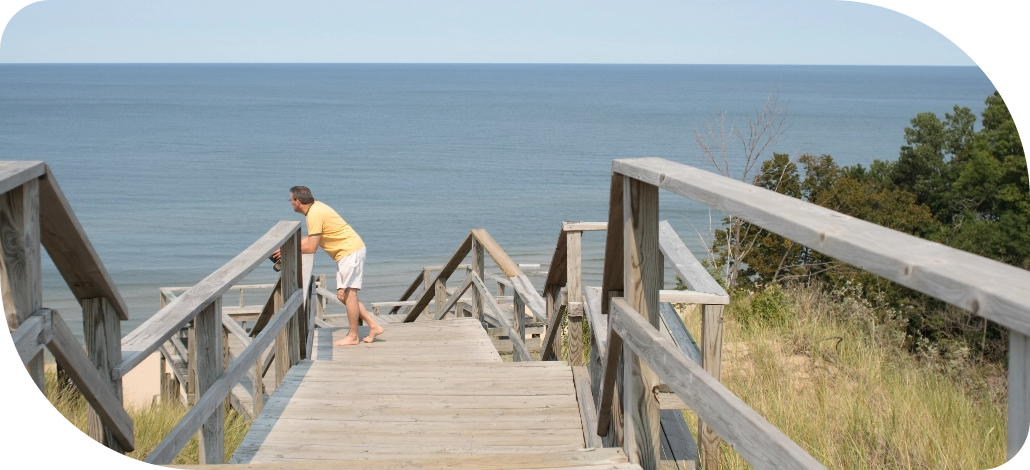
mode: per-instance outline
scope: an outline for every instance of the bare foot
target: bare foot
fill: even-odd
[[[377,325],[375,329],[370,329],[369,335],[362,340],[366,343],[373,343],[376,337],[384,333],[384,329],[381,325]]]
[[[358,337],[351,337],[349,335],[333,343],[334,346],[353,346],[359,344]]]

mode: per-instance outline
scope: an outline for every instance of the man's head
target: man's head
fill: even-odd
[[[290,202],[295,212],[304,213],[304,209],[315,201],[311,193],[310,189],[304,186],[295,186],[290,188]]]

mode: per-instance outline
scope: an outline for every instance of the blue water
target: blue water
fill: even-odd
[[[918,112],[932,111],[941,116],[957,104],[979,113],[994,87],[976,67],[923,67],[547,65],[0,65],[0,159],[47,161],[132,312],[124,333],[158,310],[157,287],[192,285],[240,252],[279,220],[303,220],[289,209],[287,188],[305,184],[353,225],[369,246],[363,302],[395,300],[423,266],[443,264],[470,228],[485,227],[518,263],[548,263],[562,220],[606,221],[611,159],[654,155],[706,168],[693,133],[724,110],[740,124],[776,89],[790,127],[774,152],[829,154],[845,165],[897,158],[905,127]],[[669,220],[699,257],[704,253],[699,236],[721,217],[673,195],[663,194],[661,216]],[[77,307],[55,268],[44,260],[45,304],[73,316]],[[584,241],[586,284],[597,286],[604,235],[588,234]],[[274,279],[270,264],[257,270],[247,281],[266,282]],[[331,259],[320,252],[314,272],[333,273]]]

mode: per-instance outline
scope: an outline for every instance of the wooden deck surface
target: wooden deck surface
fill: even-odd
[[[346,328],[317,329],[312,360],[295,365],[270,399],[229,462],[233,463],[411,459],[422,461],[506,454],[541,454],[534,465],[546,469],[544,453],[553,452],[556,462],[584,448],[583,433],[571,368],[562,362],[504,363],[480,323],[472,319],[452,319],[439,321],[386,325],[387,332],[373,343],[351,347],[331,347],[331,341],[345,336]],[[619,455],[597,452],[604,465],[621,464]],[[572,466],[594,465],[584,461],[566,462]]]

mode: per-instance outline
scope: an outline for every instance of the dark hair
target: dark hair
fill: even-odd
[[[295,186],[290,188],[290,192],[293,198],[298,201],[302,204],[312,204],[315,200],[312,195],[310,189],[304,186]]]

